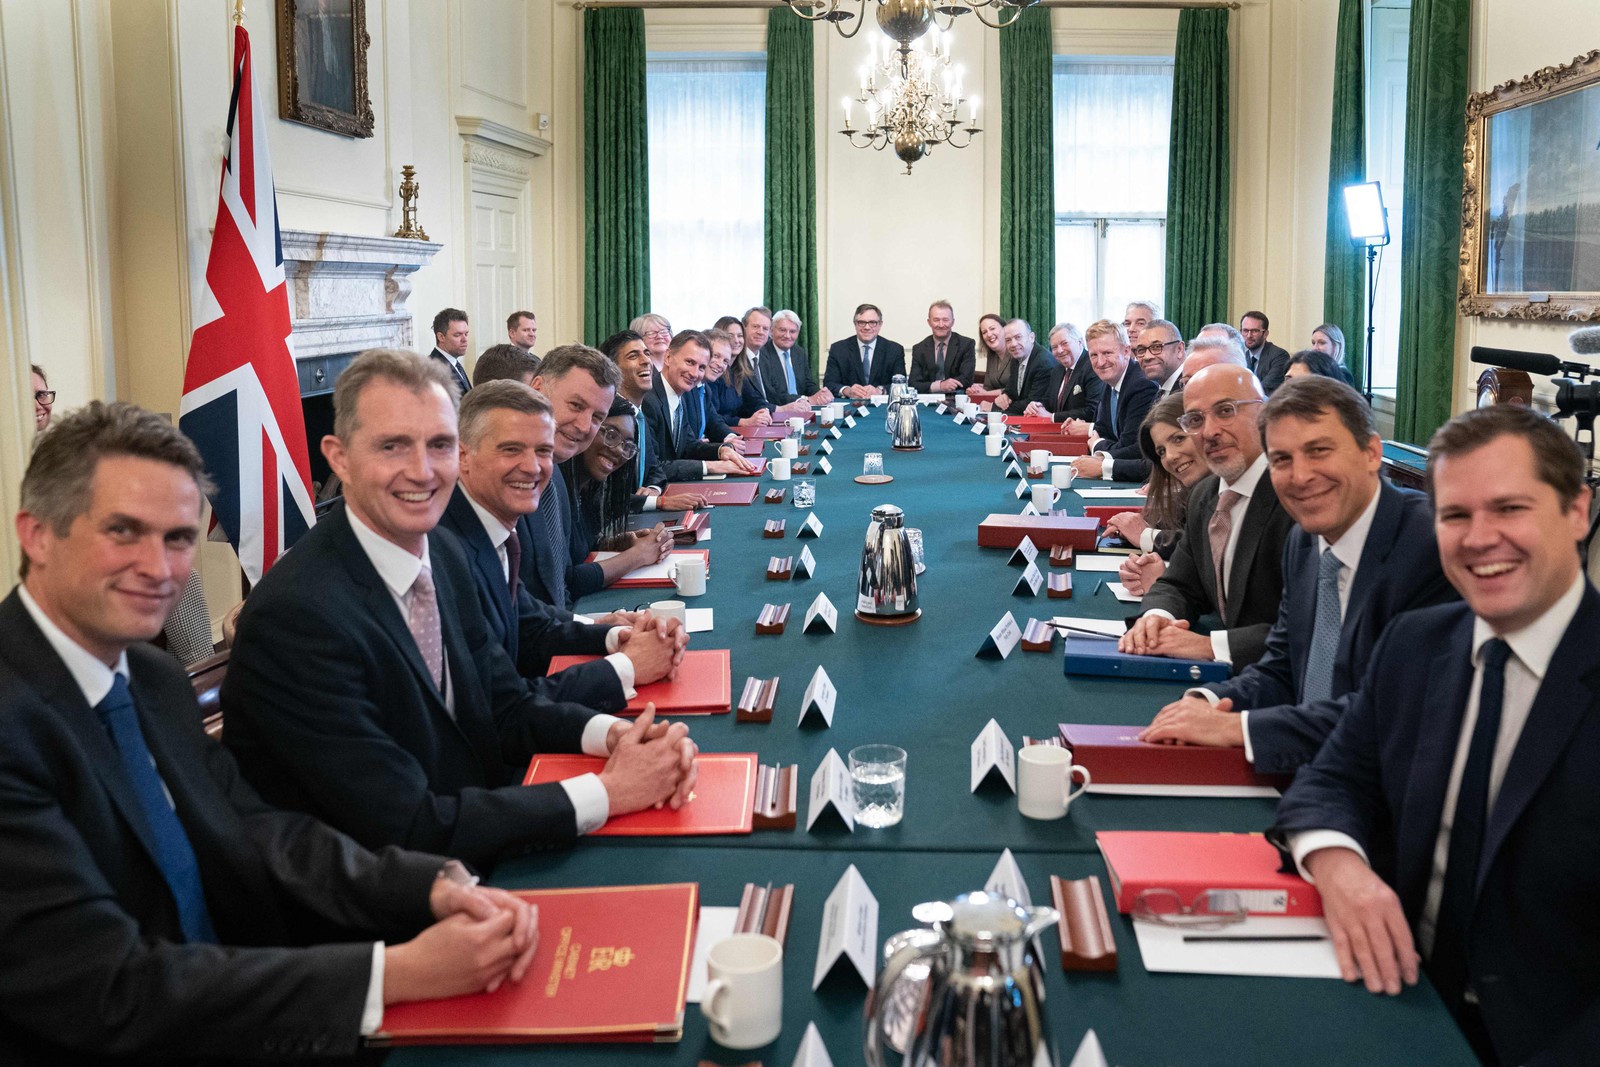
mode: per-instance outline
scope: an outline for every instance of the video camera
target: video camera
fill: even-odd
[[[1589,460],[1594,460],[1594,422],[1600,411],[1600,381],[1585,381],[1591,375],[1600,377],[1600,369],[1589,364],[1562,360],[1551,354],[1532,353],[1474,345],[1470,353],[1471,362],[1524,371],[1529,374],[1551,377],[1556,390],[1556,418],[1574,418],[1577,422],[1576,439]],[[1569,336],[1569,346],[1575,355],[1600,356],[1600,326],[1576,329]]]

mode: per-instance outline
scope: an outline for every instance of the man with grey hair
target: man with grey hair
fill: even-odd
[[[1128,337],[1130,345],[1137,345],[1144,329],[1150,324],[1160,318],[1160,309],[1156,302],[1145,300],[1136,300],[1128,304],[1122,325]]]
[[[781,408],[803,402],[804,406],[827,404],[834,400],[831,391],[819,385],[808,353],[797,343],[802,324],[797,314],[789,309],[781,309],[771,317],[771,337],[761,349],[759,365],[762,387],[769,402]]]
[[[1029,403],[1043,402],[1047,397],[1053,362],[1037,342],[1031,325],[1021,318],[1014,318],[1007,323],[1003,330],[1004,344],[1015,369],[1009,374],[1000,394],[993,402],[993,409],[1015,413],[1023,412]]]
[[[456,483],[459,459],[455,394],[446,368],[410,353],[380,349],[363,353],[344,371],[335,387],[335,433],[323,439],[322,450],[345,489],[344,503],[326,516],[262,579],[246,602],[221,697],[227,724],[225,739],[246,774],[272,804],[321,816],[368,846],[417,846],[486,866],[509,854],[570,842],[617,814],[686,800],[694,781],[694,752],[685,727],[657,725],[650,711],[632,724],[575,704],[551,703],[532,691],[488,631],[460,542],[436,527]],[[530,757],[541,752],[581,752],[607,758],[602,771],[556,784],[523,787],[520,779]]]
[[[1132,346],[1132,353],[1148,379],[1159,384],[1156,402],[1181,389],[1179,370],[1186,357],[1183,340],[1177,326],[1168,320],[1156,318],[1150,321],[1144,328],[1139,341]]]
[[[1248,368],[1247,359],[1242,344],[1228,337],[1219,331],[1207,333],[1214,328],[1206,327],[1189,344],[1188,353],[1178,372],[1179,382],[1176,388],[1180,391],[1201,371],[1208,367],[1222,364]]]
[[[132,405],[94,402],[62,419],[39,441],[24,475],[16,524],[26,575],[0,606],[0,846],[12,890],[0,895],[0,1062],[32,1064],[233,1061],[244,1049],[354,1057],[390,1003],[493,990],[525,974],[537,944],[535,912],[507,893],[465,884],[445,857],[391,849],[372,853],[319,821],[268,807],[242,779],[229,753],[204,734],[193,688],[170,657],[149,645],[191,574],[206,480],[198,451],[168,420]]]
[[[1037,417],[1049,417],[1058,423],[1074,418],[1083,419],[1092,418],[1099,405],[1103,384],[1095,373],[1089,360],[1084,358],[1085,342],[1081,331],[1073,323],[1063,322],[1053,327],[1049,335],[1050,351],[1056,363],[1051,367],[1044,401],[1030,401],[1022,414]]]

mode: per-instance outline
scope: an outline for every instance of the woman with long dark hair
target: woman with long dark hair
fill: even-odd
[[[1118,574],[1130,591],[1142,596],[1162,573],[1183,529],[1189,491],[1208,473],[1197,441],[1177,424],[1185,409],[1181,395],[1164,398],[1152,407],[1140,427],[1140,447],[1152,468],[1144,509],[1138,513],[1124,513],[1109,520],[1106,526],[1141,551],[1129,557]]]
[[[1005,321],[999,314],[987,313],[980,317],[978,331],[978,360],[983,371],[981,387],[976,385],[972,389],[995,390],[1004,388],[1006,376],[1011,370],[1013,362],[1006,353],[1003,334]]]
[[[631,547],[636,538],[626,527],[636,481],[633,460],[637,453],[637,422],[632,404],[618,396],[613,402],[595,439],[586,450],[562,464],[563,472],[577,499],[574,517],[574,537],[592,551],[621,550]]]

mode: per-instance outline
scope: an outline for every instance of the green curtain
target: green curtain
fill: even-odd
[[[585,209],[584,338],[591,345],[625,327],[632,318],[650,310],[649,192],[648,181],[645,36],[643,10],[634,8],[586,9],[584,13],[584,161]]]
[[[1000,198],[1000,314],[1027,320],[1041,338],[1055,321],[1055,230],[1051,27],[1049,11],[1041,7],[1026,8],[1015,24],[999,32],[1000,60],[1001,191]]]
[[[1165,284],[1166,316],[1188,337],[1206,323],[1229,320],[1228,297],[1230,213],[1230,83],[1229,10],[1223,9],[1184,9],[1179,16],[1175,55],[1169,155],[1169,189],[1167,206]]]
[[[817,263],[814,68],[812,24],[782,6],[769,11],[767,31],[767,60],[765,124],[764,291],[769,307],[794,309],[803,323],[799,342],[810,355],[815,369],[819,352]]]
[[[1334,59],[1335,66],[1330,141],[1323,319],[1342,328],[1346,341],[1344,359],[1358,389],[1364,388],[1365,346],[1366,278],[1363,248],[1350,239],[1343,190],[1348,185],[1365,181],[1365,133],[1363,0],[1340,0]]]
[[[1468,61],[1470,0],[1412,0],[1408,63],[1401,261],[1401,288],[1395,435],[1398,439],[1422,446],[1451,414],[1466,103],[1468,95]]]

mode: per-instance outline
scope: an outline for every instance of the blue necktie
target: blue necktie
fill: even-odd
[[[1108,394],[1109,414],[1110,426],[1114,435],[1118,433],[1118,396],[1119,394],[1117,389],[1109,389]]]
[[[872,344],[868,343],[863,346],[863,363],[865,384],[871,384],[871,364]]]
[[[94,708],[112,737],[155,844],[157,865],[174,896],[183,933],[188,942],[217,942],[206,905],[197,860],[187,835],[174,810],[139,725],[136,708],[125,677],[117,673],[110,693]]]
[[[1449,840],[1446,870],[1430,961],[1430,974],[1448,1007],[1454,1012],[1468,985],[1469,930],[1475,901],[1477,877],[1487,819],[1490,776],[1501,722],[1504,690],[1504,670],[1511,650],[1504,640],[1496,638],[1485,643],[1478,712],[1461,778]]]
[[[636,407],[634,413],[637,429],[636,435],[637,455],[637,478],[634,490],[643,488],[648,470],[646,454],[646,443],[649,436],[649,431],[642,418],[642,412]]]
[[[687,396],[682,396],[679,400],[675,413],[673,434],[674,448],[680,457],[683,453],[685,448],[685,427],[686,423],[685,412]]]
[[[1331,549],[1323,550],[1319,563],[1313,634],[1306,666],[1302,697],[1303,702],[1326,700],[1332,696],[1334,662],[1336,658],[1342,624],[1338,583],[1342,565]]]
[[[543,528],[543,535],[536,546],[536,558],[540,557],[541,578],[554,606],[558,608],[569,608],[565,572],[569,557],[565,511],[564,489],[554,474],[543,494],[536,514]]]
[[[781,357],[785,372],[788,392],[797,395],[798,391],[794,371],[791,360],[789,351],[787,349],[781,353]]]

